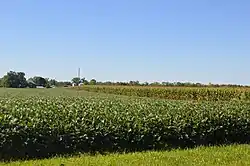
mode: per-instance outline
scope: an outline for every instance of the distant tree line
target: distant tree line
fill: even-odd
[[[74,78],[70,81],[73,81],[71,82],[77,85],[81,84],[84,85],[97,85],[97,81],[95,79],[91,79],[89,82],[87,79],[83,78],[76,77]]]
[[[181,82],[155,82],[151,83],[145,82],[142,83],[138,81],[120,82],[114,82],[109,81],[105,82],[97,82],[96,85],[103,85],[120,86],[154,86],[171,87],[250,87],[245,85],[229,84],[210,84],[212,83],[206,84],[199,83]]]
[[[54,79],[45,78],[40,76],[35,76],[31,78],[27,79],[26,80],[25,74],[26,73],[22,72],[9,71],[8,73],[1,78],[0,79],[0,87],[13,88],[35,88],[39,86],[49,88],[53,86],[57,86],[59,87],[72,85],[70,81],[63,82],[59,81],[57,81]]]
[[[89,81],[84,78],[81,79],[81,78],[76,77],[72,79],[72,83],[86,85],[101,85],[120,86],[154,86],[173,87],[250,87],[245,85],[229,84],[211,84],[213,83],[205,84],[200,83],[182,82],[154,82],[152,83],[135,81],[123,82],[113,82],[109,81],[103,82],[98,82],[94,79],[92,79]]]
[[[49,88],[53,86],[60,87],[65,87],[70,86],[73,84],[72,83],[76,85],[99,85],[120,86],[153,86],[174,87],[250,87],[248,86],[233,84],[213,84],[211,83],[207,84],[184,82],[154,82],[152,83],[135,81],[123,82],[113,82],[109,81],[103,82],[99,82],[94,79],[89,80],[89,81],[85,78],[74,77],[71,81],[58,81],[54,79],[45,78],[40,76],[35,76],[31,78],[27,79],[26,80],[25,74],[26,73],[22,72],[9,71],[8,73],[1,78],[0,79],[0,87],[15,88],[24,88],[28,87],[31,88],[35,88],[38,86]]]

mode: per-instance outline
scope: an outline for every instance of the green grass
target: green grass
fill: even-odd
[[[83,155],[79,157],[64,158],[60,157],[56,158],[41,160],[20,161],[16,162],[4,163],[0,163],[0,165],[11,166],[58,166],[62,165],[69,166],[80,166],[84,165],[89,166],[127,166],[131,165],[132,166],[158,166],[162,165],[179,166],[191,166],[195,165],[200,166],[245,166],[250,165],[250,145],[232,145],[234,146],[216,147],[211,147],[207,148],[203,147],[187,150],[177,150],[166,152],[149,152],[126,154],[112,154],[104,156],[100,155],[95,156],[91,156]]]
[[[65,96],[71,97],[80,96],[95,96],[98,94],[91,92],[81,91],[77,91],[67,88],[60,88],[42,89],[30,89],[28,88],[22,89],[4,88],[0,88],[0,97],[20,97],[26,96],[24,97],[41,96],[52,96],[50,97]]]
[[[127,98],[139,98],[137,97],[132,97],[119,95],[111,94],[100,93],[84,91],[85,90],[79,90],[71,88],[52,88],[48,89],[44,88],[45,89],[27,88],[22,89],[8,88],[0,88],[0,97],[31,97],[35,96],[46,97],[56,97],[60,96],[69,97],[91,97],[95,96],[102,97],[106,98],[107,96],[109,97],[113,97],[117,98],[117,97],[126,99]]]

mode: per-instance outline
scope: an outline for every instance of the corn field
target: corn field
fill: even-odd
[[[81,90],[81,89],[86,91],[93,92],[98,92],[111,94],[131,96],[144,97],[159,98],[163,99],[176,100],[194,100],[217,101],[221,101],[242,100],[246,100],[250,101],[250,89],[246,88],[192,88],[182,87],[184,88],[176,87],[167,88],[161,87],[154,87],[122,86],[86,86],[86,85],[79,88],[77,89]]]
[[[192,147],[200,145],[211,145],[237,143],[248,143],[250,139],[250,102],[246,101],[200,101],[196,101],[178,100],[174,101],[148,98],[122,98],[110,96],[61,96],[30,95],[24,96],[0,97],[0,159],[11,159],[48,157],[61,154],[69,154],[81,152],[117,152],[166,149]],[[202,90],[198,92],[207,92]]]

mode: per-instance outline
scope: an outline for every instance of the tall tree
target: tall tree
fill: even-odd
[[[80,83],[85,84],[83,85],[88,85],[89,83],[89,82],[86,78],[82,78],[80,81]]]
[[[90,85],[96,85],[97,83],[98,82],[94,79],[91,79],[89,82]]]
[[[34,77],[29,79],[29,80],[34,82],[37,86],[41,86],[45,87],[47,84],[47,83],[46,79],[40,76],[36,76]]]
[[[72,83],[79,84],[81,80],[79,77],[75,77],[72,79]]]
[[[23,88],[27,87],[27,82],[25,77],[25,73],[23,72],[17,72],[11,71],[7,73],[2,79],[2,84],[4,87],[13,88]]]
[[[25,77],[25,73],[23,72],[19,72],[17,73],[19,86],[20,88],[24,88],[27,87],[27,81]]]

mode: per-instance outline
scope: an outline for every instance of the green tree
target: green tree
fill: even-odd
[[[85,79],[80,83],[83,83],[85,85],[89,85],[89,81]]]
[[[2,81],[2,86],[7,88],[11,88],[11,83],[9,82],[12,82],[8,79],[10,79],[7,75],[3,75],[5,76],[3,77],[1,83]]]
[[[81,80],[79,77],[75,77],[72,79],[72,83],[79,84]]]
[[[51,86],[55,86],[57,83],[58,82],[54,79],[50,79],[49,82],[49,83]]]
[[[45,87],[47,84],[47,83],[46,79],[40,76],[36,76],[34,77],[29,79],[29,81],[33,81],[37,86],[41,86]]]
[[[58,87],[65,87],[70,86],[73,84],[69,81],[65,82],[61,81],[56,81],[56,84],[54,84]]]
[[[25,77],[25,73],[23,72],[17,72],[11,71],[7,73],[2,79],[2,81],[1,81],[3,86],[9,88],[23,88],[27,87],[27,82]]]
[[[129,85],[136,86],[140,85],[140,82],[138,81],[131,81],[130,80]]]
[[[83,83],[84,85],[88,85],[89,83],[87,79],[86,78],[82,78],[80,81],[80,83]]]
[[[91,79],[89,83],[91,85],[96,85],[97,83],[98,82],[94,79]]]
[[[149,85],[154,86],[160,86],[162,84],[158,82],[154,82]]]
[[[18,72],[17,75],[18,79],[17,77],[19,85],[20,88],[24,88],[27,87],[27,81],[25,77],[25,73],[23,72]]]

